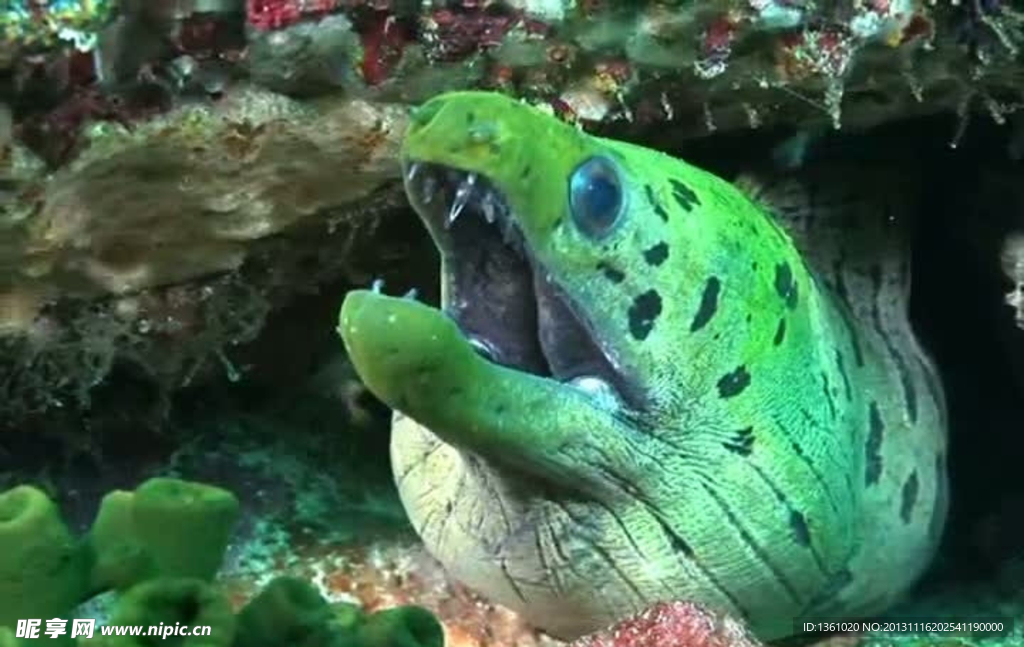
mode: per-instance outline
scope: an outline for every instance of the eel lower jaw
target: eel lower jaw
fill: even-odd
[[[476,455],[503,472],[512,472],[578,498],[617,496],[616,482],[638,482],[638,472],[627,449],[630,428],[622,419],[617,399],[611,402],[555,380],[503,366],[480,355],[453,319],[438,309],[408,297],[390,297],[371,290],[353,290],[346,295],[339,314],[338,329],[352,365],[369,390],[391,408],[413,420],[446,445]]]
[[[437,164],[406,159],[403,164],[406,194],[412,206],[427,226],[442,256],[443,308],[478,352],[491,362],[526,373],[567,384],[593,396],[600,404],[615,408],[640,406],[640,390],[615,363],[609,345],[602,341],[564,289],[556,283],[532,253],[508,201],[486,176]]]

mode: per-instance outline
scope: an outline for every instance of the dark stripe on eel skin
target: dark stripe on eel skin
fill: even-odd
[[[884,432],[884,424],[877,403],[872,401],[869,406],[869,432],[865,447],[865,484],[869,486],[876,484],[879,480],[883,467],[881,448]]]
[[[900,518],[906,524],[910,524],[911,516],[916,505],[919,489],[919,483],[916,471],[912,471],[910,475],[904,483],[901,494]]]
[[[758,561],[764,565],[771,572],[773,577],[795,601],[800,601],[801,597],[795,587],[785,574],[770,561],[767,551],[760,545],[743,525],[739,517],[724,499],[709,485],[702,483],[703,489],[715,502],[725,515],[729,523],[736,531],[741,540],[746,544]]]
[[[733,437],[721,444],[728,450],[741,456],[748,456],[752,453],[754,441],[753,427],[747,427],[734,433]]]
[[[749,619],[750,613],[729,590],[724,587],[715,575],[700,562],[692,548],[665,520],[662,512],[649,503],[645,502],[648,511],[660,526],[668,543],[673,551],[678,554],[688,563],[693,565],[714,587],[720,593],[730,602],[742,619]]]
[[[716,277],[712,276],[706,282],[702,295],[700,304],[697,312],[690,326],[690,331],[695,332],[703,328],[713,317],[717,310],[718,301],[721,285],[720,280]]]
[[[873,325],[877,333],[882,339],[887,350],[895,365],[903,389],[906,408],[911,423],[917,423],[917,396],[912,377],[906,362],[889,336],[882,323],[882,318],[878,302],[882,287],[882,268],[875,263],[870,270],[873,289],[872,310]]]
[[[844,357],[841,351],[837,348],[835,351],[836,364],[843,381],[845,394],[848,401],[852,401],[852,391],[848,376],[845,367]]]
[[[659,266],[667,260],[669,253],[669,247],[667,243],[663,242],[660,242],[643,252],[644,259],[650,266]]]
[[[625,274],[620,270],[602,261],[598,263],[597,268],[610,282],[618,284],[622,282],[625,278]]]
[[[786,321],[784,317],[779,319],[779,321],[774,339],[773,340],[773,345],[778,346],[783,342],[785,336],[786,328]]]
[[[745,367],[741,365],[731,372],[725,375],[718,381],[717,386],[720,397],[724,399],[734,397],[743,392],[750,384],[751,378]]]
[[[790,310],[795,309],[798,303],[798,286],[788,263],[784,262],[776,265],[775,284],[775,289]]]
[[[637,341],[642,341],[648,337],[662,311],[662,301],[659,293],[655,290],[651,289],[637,296],[628,310],[628,324],[630,333]]]
[[[682,209],[688,212],[692,211],[694,206],[700,206],[701,202],[696,193],[689,187],[681,181],[674,179],[668,180],[672,188],[674,198]]]
[[[796,544],[811,551],[817,567],[822,574],[829,574],[821,557],[812,545],[810,530],[803,513],[794,507],[788,498],[783,492],[764,471],[755,464],[751,463],[750,465],[776,497],[779,502],[789,515],[789,524]]]
[[[664,221],[668,222],[668,214],[662,205],[657,201],[653,188],[649,185],[645,185],[644,189],[647,200],[657,215]]]

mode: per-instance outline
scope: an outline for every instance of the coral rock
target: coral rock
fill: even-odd
[[[247,58],[251,79],[269,89],[295,95],[321,94],[350,85],[355,74],[356,62],[361,56],[359,38],[353,31],[351,23],[344,15],[329,16],[317,22],[308,21],[275,31],[257,31],[250,38]]]
[[[240,91],[211,107],[186,107],[130,131],[108,125],[94,129],[91,144],[76,161],[53,176],[22,185],[17,203],[0,207],[0,227],[8,226],[5,210],[35,213],[12,227],[9,236],[21,244],[1,247],[0,263],[16,288],[47,296],[119,294],[182,281],[240,267],[250,242],[277,234],[300,221],[364,199],[389,180],[398,179],[397,150],[406,112],[399,108],[342,100],[315,112],[282,97],[257,91]]]
[[[271,30],[278,29],[292,25],[304,19],[321,16],[331,12],[338,8],[342,2],[335,0],[248,0],[246,4],[246,11],[249,24],[259,30]]]
[[[586,637],[572,643],[570,647],[756,647],[760,645],[744,628],[739,622],[727,617],[717,615],[693,603],[685,602],[659,603],[640,614],[624,620],[610,629]]]

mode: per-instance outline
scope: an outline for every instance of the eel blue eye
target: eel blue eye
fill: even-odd
[[[579,230],[589,237],[599,238],[609,233],[617,223],[623,209],[623,194],[617,169],[611,161],[603,157],[592,157],[578,166],[571,175],[569,186],[569,201],[572,217]]]

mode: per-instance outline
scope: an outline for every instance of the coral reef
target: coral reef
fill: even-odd
[[[729,618],[722,618],[692,603],[677,602],[659,604],[635,616],[624,620],[609,630],[588,636],[572,643],[570,647],[661,647],[667,645],[685,645],[689,647],[758,647],[759,643],[747,633],[741,624]]]
[[[914,0],[809,4],[763,0],[613,3],[548,0],[417,2],[398,0],[207,0],[203,2],[71,0],[12,1],[0,17],[0,325],[4,359],[0,367],[1,417],[89,403],[89,391],[120,361],[137,366],[168,391],[195,382],[197,366],[229,365],[224,350],[253,338],[267,316],[288,300],[251,275],[281,274],[297,255],[341,258],[368,245],[382,216],[381,193],[398,188],[397,144],[404,127],[404,108],[444,90],[477,87],[506,91],[592,129],[629,139],[657,132],[665,147],[708,133],[788,124],[808,133],[831,127],[858,128],[915,115],[949,111],[957,115],[948,137],[956,145],[977,111],[1003,122],[1023,103],[1016,82],[1024,16],[1008,2],[924,3]],[[320,226],[341,237],[344,251],[329,253],[330,243],[314,236],[261,253],[267,242]],[[211,305],[225,287],[244,301],[241,313]]]
[[[351,87],[355,82],[356,64],[362,54],[358,36],[353,32],[351,22],[343,15],[327,17],[316,23],[303,22],[285,29],[256,33],[250,41],[247,53],[248,72],[254,82],[272,90],[292,95],[310,96]]]
[[[113,17],[117,2],[113,0],[51,0],[40,2],[33,0],[10,0],[0,12],[0,64],[11,61],[15,56],[24,52],[51,48],[60,43],[68,43],[83,51],[95,46],[98,31]]]
[[[120,360],[132,363],[168,387],[188,383],[207,358],[221,365],[225,349],[252,339],[275,303],[350,269],[355,241],[364,243],[377,232],[382,213],[401,199],[387,188],[398,172],[393,163],[405,116],[400,108],[342,100],[316,110],[252,88],[230,95],[214,107],[188,106],[132,130],[111,124],[97,125],[81,158],[51,176],[38,166],[11,181],[15,201],[0,204],[0,274],[0,344],[5,350],[0,361],[0,416],[88,401],[88,393]]]
[[[0,257],[9,287],[42,302],[57,295],[90,297],[106,294],[122,294],[237,269],[244,262],[250,242],[276,235],[300,221],[365,200],[395,175],[396,140],[403,131],[404,113],[399,109],[345,101],[314,110],[281,97],[253,90],[239,92],[211,107],[188,106],[129,130],[114,124],[96,124],[89,133],[89,145],[80,157],[51,177],[24,181],[16,188],[28,199],[2,211],[6,236],[24,241]]]
[[[992,588],[979,589],[971,596],[962,591],[952,592],[901,608],[880,620],[927,622],[929,618],[936,623],[973,618],[980,622],[1003,621],[1003,629],[989,632],[964,630],[927,633],[910,631],[868,632],[860,636],[839,634],[805,642],[820,647],[1012,647],[1021,644],[1022,637],[1016,621],[1022,612],[1019,587],[1020,563],[1017,559],[1014,568],[1007,568],[1007,572],[1013,573],[1013,581],[1003,581],[1001,585],[1008,596],[994,597]],[[663,647],[667,645],[693,647],[758,647],[762,644],[749,634],[738,621],[718,615],[691,602],[658,603],[644,612],[623,620],[613,627],[575,641],[568,647]],[[964,604],[970,598],[974,603]]]
[[[24,485],[0,493],[0,546],[5,547],[0,565],[0,628],[27,638],[38,637],[41,628],[29,629],[28,620],[46,621],[46,634],[74,645],[67,627],[60,627],[59,619],[74,613],[78,605],[107,590],[118,590],[106,625],[210,626],[210,636],[188,636],[182,644],[197,646],[244,647],[443,647],[444,631],[431,614],[420,607],[405,606],[367,615],[356,604],[328,604],[308,582],[287,578],[274,579],[236,613],[231,596],[213,580],[223,558],[238,512],[238,501],[232,494],[219,488],[168,478],[153,478],[132,492],[112,492],[104,499],[91,531],[79,539],[71,536],[56,506],[40,489]],[[104,635],[97,630],[95,645],[123,646],[151,644],[134,636]]]
[[[59,30],[61,5],[75,5],[78,29],[89,37],[101,77],[148,80],[173,96],[197,77],[209,96],[235,78],[248,76],[286,93],[313,94],[343,91],[378,99],[389,97],[415,102],[448,88],[473,86],[501,88],[592,124],[623,120],[644,124],[669,123],[688,134],[780,123],[805,126],[815,123],[861,126],[921,113],[981,108],[1001,120],[1022,102],[1014,83],[1017,56],[1024,38],[1024,15],[1007,2],[925,3],[914,0],[830,3],[818,6],[770,0],[708,0],[690,5],[661,0],[632,3],[464,1],[419,3],[394,0],[250,0],[244,3],[223,1],[200,3],[125,3],[113,28],[103,28],[112,12],[108,3],[51,3],[52,21],[29,20],[15,8],[4,43],[22,42],[31,24]],[[50,39],[39,56],[67,56]]]

